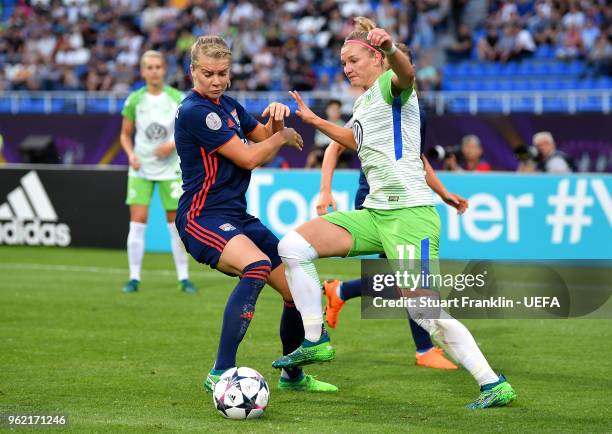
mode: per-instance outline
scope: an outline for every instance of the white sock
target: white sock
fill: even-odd
[[[342,289],[343,282],[340,282],[336,290],[337,295],[339,299],[344,301],[344,300],[341,294],[341,287]]]
[[[302,317],[306,339],[312,342],[316,342],[320,339],[323,322],[323,314],[321,302],[322,297],[320,281],[313,260],[319,256],[312,246],[300,235],[296,231],[291,231],[283,237],[279,244],[278,251],[285,266],[285,272],[294,302]]]
[[[127,246],[128,258],[130,273],[130,280],[140,280],[141,269],[143,256],[144,255],[146,223],[130,222],[129,232],[127,239]]]
[[[176,269],[178,281],[188,279],[188,257],[175,225],[174,223],[168,223],[167,226],[170,234],[171,240],[171,246]]]
[[[468,329],[464,325],[444,311],[440,312],[440,319],[423,318],[411,309],[409,309],[411,317],[444,347],[448,354],[461,364],[475,379],[480,386],[491,383],[497,382],[499,378],[491,368]]]

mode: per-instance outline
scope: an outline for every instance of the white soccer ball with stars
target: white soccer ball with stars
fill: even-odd
[[[213,400],[215,407],[222,416],[231,419],[252,419],[261,417],[268,403],[269,397],[269,388],[265,380],[261,374],[255,370],[247,367],[230,368],[222,374],[214,389]]]

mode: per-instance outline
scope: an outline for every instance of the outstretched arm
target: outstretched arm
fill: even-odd
[[[444,202],[456,209],[458,214],[463,214],[469,206],[468,201],[464,198],[456,194],[449,192],[437,176],[434,170],[425,156],[421,154],[421,158],[423,162],[426,175],[425,178],[428,185]]]
[[[311,125],[322,132],[334,141],[346,148],[356,151],[357,147],[353,134],[352,129],[343,127],[323,119],[316,115],[304,102],[298,91],[290,91],[289,93],[295,100],[298,106],[298,108],[295,113],[306,123]]]
[[[316,205],[316,211],[319,216],[326,214],[330,206],[334,212],[338,208],[332,194],[332,181],[334,171],[337,165],[338,159],[344,150],[342,146],[336,142],[332,141],[328,146],[325,151],[321,169],[321,179],[319,200]]]

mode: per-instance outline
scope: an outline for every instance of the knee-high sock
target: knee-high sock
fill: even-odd
[[[305,339],[314,342],[318,341],[321,335],[323,322],[323,315],[321,303],[322,294],[319,277],[313,262],[318,256],[313,247],[297,232],[291,231],[283,237],[278,246],[278,252],[285,265],[285,272],[294,302],[302,317],[305,333]]]
[[[218,351],[214,370],[226,370],[236,365],[236,355],[238,347],[244,336],[249,326],[254,314],[256,301],[269,276],[271,268],[271,262],[266,260],[254,262],[243,269],[243,274],[228,300],[225,308]]]
[[[353,298],[360,297],[362,293],[361,288],[361,283],[362,285],[361,279],[355,279],[350,281],[343,281],[338,289],[338,295],[343,301],[347,301]]]
[[[140,280],[142,261],[144,255],[146,223],[130,222],[129,232],[127,239],[127,247],[130,275],[130,279]]]
[[[470,372],[480,386],[498,381],[498,377],[491,368],[475,341],[472,335],[464,325],[443,311],[440,319],[427,319],[415,317],[415,322],[429,332],[444,348],[450,355]]]
[[[188,257],[175,225],[174,223],[168,223],[167,226],[170,234],[171,240],[171,247],[175,264],[177,275],[178,280],[180,281],[188,278]]]
[[[285,302],[284,305],[280,323],[280,335],[283,348],[283,355],[289,354],[300,346],[304,338],[304,329],[301,316],[295,305],[292,303]],[[282,374],[285,378],[298,378],[302,376],[302,368],[290,368],[288,369],[283,369]]]
[[[425,329],[418,325],[415,321],[410,318],[408,318],[412,336],[417,350],[418,352],[422,353],[427,351],[433,347],[433,343],[429,334]]]

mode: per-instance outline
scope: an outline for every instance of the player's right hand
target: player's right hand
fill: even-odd
[[[129,164],[134,170],[138,170],[140,167],[140,162],[138,156],[134,153],[129,155]]]
[[[316,211],[318,216],[326,215],[330,206],[334,212],[337,210],[337,205],[335,200],[330,192],[322,192],[320,195],[316,205]]]
[[[289,94],[293,97],[297,104],[298,108],[295,113],[300,119],[306,123],[311,124],[315,122],[318,117],[304,102],[299,92],[295,91],[290,91]]]
[[[285,141],[285,144],[298,149],[302,151],[303,145],[303,140],[301,136],[295,129],[291,128],[284,128],[280,132],[282,136]]]

